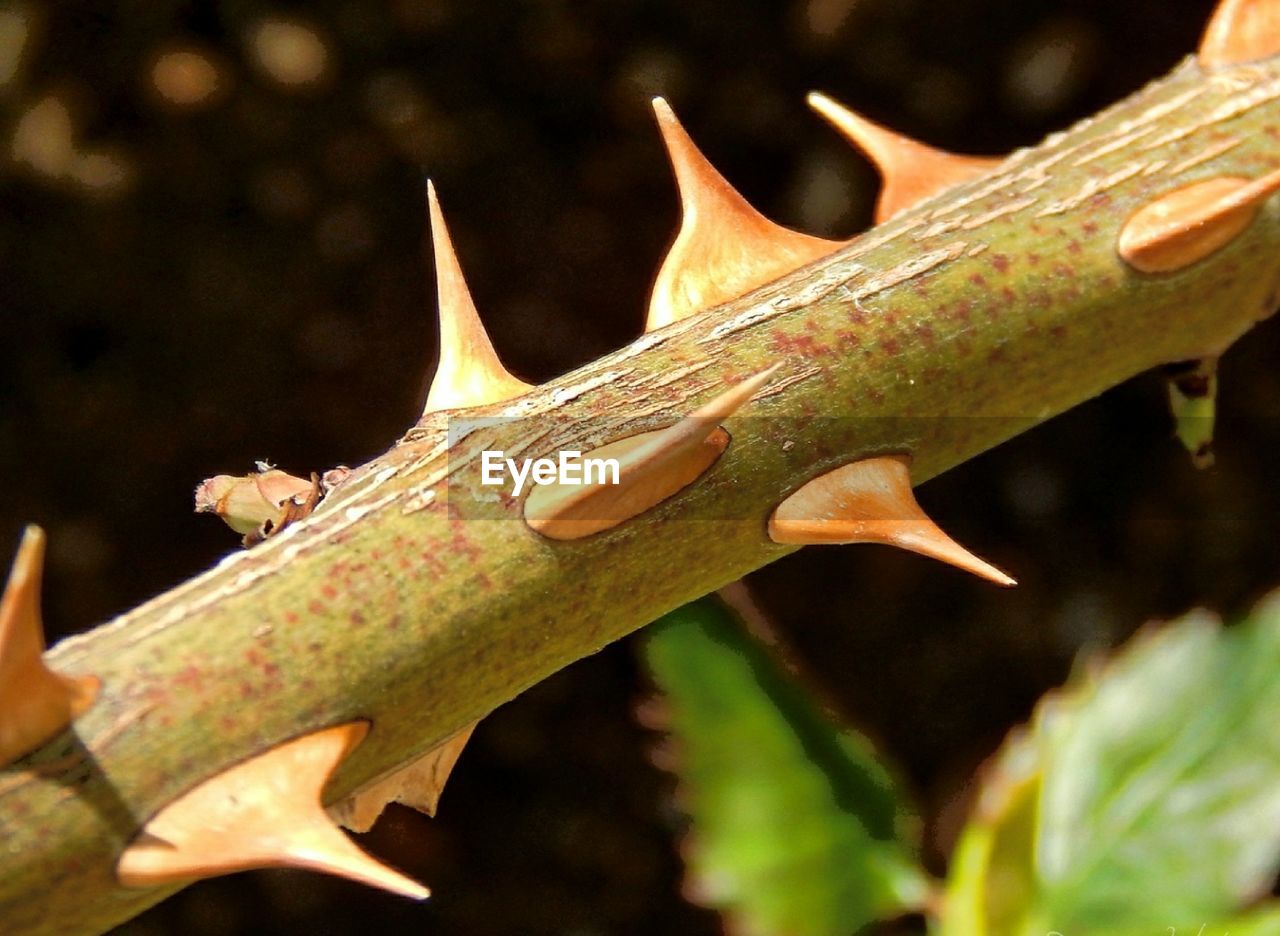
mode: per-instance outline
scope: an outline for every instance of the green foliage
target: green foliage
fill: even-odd
[[[1015,733],[984,775],[979,798],[955,853],[936,931],[943,936],[1280,936],[1280,905],[1240,912],[1268,892],[1280,867],[1280,596],[1275,596],[1239,625],[1225,630],[1203,612],[1141,635],[1104,667],[1096,667],[1042,702],[1032,725]],[[687,852],[693,897],[726,913],[740,931],[765,936],[846,936],[875,920],[923,905],[929,884],[913,860],[911,821],[886,768],[864,738],[834,725],[720,605],[707,599],[667,616],[650,631],[644,647],[654,679],[666,696],[683,803],[693,823]]]
[[[1274,597],[1238,626],[1224,631],[1204,613],[1193,614],[1158,632],[1141,635],[1107,667],[1043,702],[1030,732],[1011,740],[987,779],[981,804],[961,840],[953,867],[942,933],[966,936],[1098,932],[1213,932],[1212,921],[1224,919],[1271,888],[1280,858],[1280,599]],[[1278,920],[1274,912],[1227,927],[1232,932],[1274,932]]]
[[[690,894],[700,902],[722,910],[736,925],[736,931],[764,936],[847,936],[869,922],[921,906],[928,885],[913,856],[914,822],[890,776],[864,738],[838,726],[820,712],[806,690],[784,674],[766,652],[717,601],[705,599],[671,613],[650,629],[643,644],[649,667],[668,707],[682,803],[693,823],[686,850]]]
[[[1151,928],[1131,928],[1120,930],[1108,930],[1095,936],[1175,936],[1280,936],[1280,905],[1274,904],[1249,914],[1186,928],[1169,927]]]

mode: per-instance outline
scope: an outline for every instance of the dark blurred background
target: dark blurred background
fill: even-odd
[[[649,280],[677,223],[676,197],[646,102],[662,92],[724,173],[773,218],[821,235],[850,235],[868,224],[877,186],[873,170],[804,107],[804,92],[820,88],[878,120],[955,151],[997,153],[1031,143],[1162,75],[1194,47],[1212,0],[522,0],[326,0],[312,2],[0,2],[0,541],[10,550],[24,521],[43,523],[51,535],[46,597],[50,637],[89,627],[202,570],[236,545],[230,530],[189,510],[192,486],[211,473],[248,471],[261,458],[298,473],[371,458],[415,420],[435,354],[431,271],[421,263],[423,174],[435,178],[478,304],[503,358],[526,379],[548,379],[625,343],[640,331]],[[926,819],[926,859],[939,871],[962,818],[968,777],[1042,692],[1063,680],[1077,654],[1117,644],[1145,620],[1204,604],[1233,615],[1280,581],[1275,539],[1280,510],[1280,321],[1271,320],[1224,359],[1217,467],[1198,473],[1171,437],[1161,379],[1149,374],[926,485],[920,499],[948,531],[1022,580],[1008,593],[921,558],[874,547],[806,550],[752,577],[757,596],[831,698],[899,763]],[[120,930],[129,934],[426,932],[447,935],[717,933],[718,918],[681,900],[670,780],[647,762],[654,737],[634,724],[631,711],[647,690],[629,640],[554,677],[486,720],[463,758],[434,821],[394,806],[364,844],[432,885],[437,897],[422,907],[317,875],[266,873],[202,882]]]

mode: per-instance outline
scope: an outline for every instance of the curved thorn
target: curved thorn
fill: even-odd
[[[861,116],[821,93],[813,92],[806,97],[809,105],[829,122],[854,145],[863,150],[880,171],[883,181],[875,216],[877,224],[887,220],[944,189],[975,177],[999,165],[1000,159],[960,155],[933,148],[892,131]]]
[[[682,205],[682,220],[679,232],[659,270],[651,295],[645,329],[647,333],[737,297],[837,250],[844,243],[813,237],[778,225],[761,215],[722,177],[691,140],[664,99],[657,97],[651,102],[675,175]]]
[[[768,527],[770,538],[775,542],[794,545],[880,543],[907,549],[942,561],[1003,586],[1016,585],[1013,578],[963,548],[943,532],[919,507],[911,488],[907,459],[899,455],[861,459],[814,478],[783,501],[771,516]]]
[[[145,887],[257,868],[297,867],[330,873],[416,899],[429,897],[428,889],[370,857],[329,821],[320,800],[323,788],[332,771],[367,734],[368,723],[357,721],[321,730],[293,739],[228,769],[192,789],[165,807],[145,825],[140,835],[122,854],[115,869],[123,887]]]
[[[1280,52],[1280,0],[1220,0],[1202,38],[1197,55],[1202,68],[1215,68],[1257,60]]]
[[[390,803],[401,803],[429,816],[435,815],[442,790],[475,727],[473,723],[421,757],[382,779],[357,791],[328,810],[330,818],[354,832],[367,832]]]
[[[99,688],[99,679],[90,676],[68,677],[50,670],[43,661],[44,642],[40,595],[46,536],[38,526],[31,525],[26,528],[0,604],[0,767],[30,752],[57,735],[92,705]]]
[[[1230,243],[1253,222],[1262,204],[1280,189],[1280,169],[1254,180],[1230,176],[1201,180],[1159,197],[1136,211],[1124,224],[1117,243],[1117,252],[1126,263],[1143,273],[1168,273],[1182,269],[1210,255]]]
[[[427,397],[425,412],[475,406],[505,401],[529,391],[533,387],[511,375],[500,362],[484,328],[465,281],[440,208],[434,185],[427,181],[428,203],[437,286],[440,329],[440,352],[439,363]]]
[[[614,527],[673,496],[705,473],[729,445],[729,436],[718,424],[750,400],[778,370],[780,363],[736,384],[674,425],[614,442],[584,454],[584,458],[617,460],[617,483],[559,484],[537,485],[527,496],[524,507],[525,522],[538,533],[556,540],[576,539]]]

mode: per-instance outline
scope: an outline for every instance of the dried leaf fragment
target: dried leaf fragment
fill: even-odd
[[[219,475],[202,482],[195,490],[195,511],[215,513],[234,530],[244,536],[246,546],[253,544],[312,512],[325,492],[320,477],[314,473],[306,480],[277,469],[269,469],[242,476]]]

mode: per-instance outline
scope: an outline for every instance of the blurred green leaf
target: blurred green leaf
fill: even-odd
[[[1248,914],[1186,928],[1164,927],[1157,929],[1145,928],[1111,929],[1091,936],[1280,936],[1280,904],[1271,903]]]
[[[1011,740],[986,778],[983,797],[961,840],[950,878],[944,933],[971,936],[1058,932],[1068,936],[1114,929],[1195,934],[1206,921],[1221,920],[1270,890],[1280,864],[1280,597],[1273,597],[1238,626],[1224,631],[1207,613],[1192,614],[1162,630],[1141,635],[1104,669],[1042,703],[1030,733]],[[1033,874],[1013,875],[999,843],[1021,842],[1024,853],[1029,827],[1035,830]]]
[[[849,936],[868,923],[922,906],[928,885],[913,856],[914,821],[888,773],[865,738],[837,726],[819,712],[807,690],[796,684],[718,601],[706,599],[673,612],[648,629],[643,647],[652,676],[664,695],[682,806],[692,821],[685,851],[689,877],[686,891],[692,900],[722,911],[737,932],[762,936]]]

